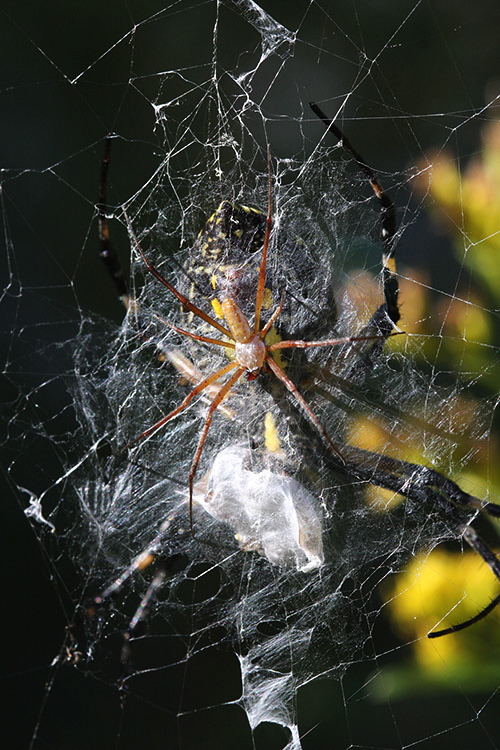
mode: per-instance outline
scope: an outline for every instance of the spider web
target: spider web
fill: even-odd
[[[495,261],[480,255],[499,229],[491,220],[483,234],[472,234],[466,212],[485,195],[485,182],[458,182],[458,205],[436,231],[426,207],[440,204],[429,177],[444,163],[465,168],[480,156],[482,136],[497,117],[495,83],[497,71],[494,4],[485,3],[483,12],[412,1],[376,9],[363,3],[177,2],[167,6],[152,2],[84,6],[76,19],[54,5],[26,20],[15,6],[4,10],[4,52],[10,73],[2,92],[7,113],[1,210],[4,230],[2,317],[4,411],[3,462],[8,493],[4,571],[12,574],[4,623],[9,651],[4,661],[13,702],[11,747],[102,745],[189,747],[310,748],[500,746],[494,711],[498,701],[498,615],[425,651],[427,630],[460,621],[458,604],[465,596],[454,557],[450,574],[433,562],[443,590],[429,620],[423,573],[416,573],[425,604],[398,617],[411,583],[399,573],[432,558],[434,548],[460,554],[466,518],[380,489],[362,473],[342,471],[293,403],[269,378],[238,384],[209,433],[196,478],[193,538],[189,531],[187,478],[207,407],[202,398],[163,430],[128,453],[119,450],[177,405],[188,392],[171,360],[181,353],[208,375],[228,361],[224,353],[184,340],[157,317],[207,336],[207,329],[186,315],[163,287],[145,272],[129,227],[151,260],[186,296],[191,291],[194,238],[223,199],[267,211],[267,144],[272,155],[273,227],[266,283],[276,304],[285,292],[280,334],[293,339],[357,335],[381,302],[380,209],[357,166],[311,114],[307,101],[318,101],[372,165],[396,204],[402,336],[390,340],[377,358],[368,344],[293,353],[285,366],[337,443],[370,451],[373,473],[385,455],[435,469],[481,500],[497,500],[498,292]],[[241,543],[242,531],[207,514],[206,491],[248,506],[258,497],[258,484],[272,500],[285,492],[322,525],[321,541],[306,559],[282,539],[295,511],[279,516],[267,546]],[[113,245],[130,275],[134,304],[126,315],[99,261],[96,222],[99,171],[107,133],[113,133],[107,209]],[[159,534],[159,563],[132,576],[98,609],[92,603]],[[126,644],[123,638],[158,570],[165,578]],[[494,581],[470,594],[474,614],[497,593]],[[266,418],[275,426],[280,447],[273,451],[264,440]],[[479,528],[494,548],[497,530],[486,522]],[[473,573],[485,566],[474,556]]]

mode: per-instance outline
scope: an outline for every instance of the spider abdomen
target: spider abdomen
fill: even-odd
[[[221,304],[223,314],[233,338],[236,343],[245,344],[249,342],[254,335],[254,332],[251,328],[244,314],[238,304],[228,296]]]

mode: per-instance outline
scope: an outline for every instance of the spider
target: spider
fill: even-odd
[[[211,374],[203,376],[192,363],[178,356],[171,358],[174,364],[195,386],[176,408],[146,429],[125,447],[130,447],[156,432],[184,411],[197,395],[205,395],[209,404],[189,473],[189,504],[190,526],[193,537],[193,488],[198,466],[214,414],[239,380],[244,377],[251,382],[264,371],[272,373],[288,391],[334,458],[339,470],[359,480],[397,493],[414,502],[432,504],[462,528],[464,539],[487,563],[500,581],[500,562],[473,528],[465,511],[484,512],[494,517],[500,517],[500,506],[473,497],[437,471],[402,460],[364,450],[348,444],[339,448],[298,388],[273,356],[282,349],[302,349],[337,346],[363,341],[373,341],[369,356],[375,356],[387,338],[398,333],[395,329],[400,317],[398,302],[399,291],[395,259],[396,222],[394,205],[371,168],[347,138],[316,104],[311,103],[312,110],[323,123],[327,135],[333,134],[353,159],[370,184],[381,210],[381,230],[384,303],[378,307],[360,335],[311,341],[295,339],[266,344],[265,338],[283,309],[283,298],[265,324],[261,325],[267,261],[272,225],[272,181],[269,175],[268,205],[262,244],[262,252],[254,297],[253,322],[249,320],[237,302],[237,290],[241,280],[228,278],[225,296],[221,305],[223,323],[197,306],[168,281],[149,260],[134,233],[129,218],[125,217],[133,244],[149,273],[173,295],[187,311],[223,336],[223,339],[195,333],[158,318],[163,323],[181,335],[208,345],[232,350],[234,358]],[[99,219],[100,253],[121,300],[128,307],[132,302],[119,261],[110,243],[105,210],[105,188],[110,155],[108,139],[102,169],[98,209]],[[151,544],[131,564],[128,569],[95,600],[99,603],[116,591],[135,571],[147,567],[157,555],[169,524],[165,522]],[[427,634],[431,639],[461,630],[480,620],[495,608],[500,601],[500,594],[475,616],[464,622]],[[149,593],[139,607],[138,613],[146,611]],[[256,242],[258,223],[254,227],[251,241]],[[216,383],[224,376],[229,376],[221,386]],[[246,208],[249,213],[261,214],[256,209]],[[227,201],[218,210],[227,210]],[[165,575],[163,571],[159,576],[163,582]]]
[[[197,469],[214,413],[236,384],[244,376],[249,381],[254,380],[264,371],[271,371],[291,394],[324,441],[344,464],[345,460],[323,425],[296,386],[273,357],[273,353],[279,350],[293,348],[301,349],[336,346],[386,337],[393,334],[389,332],[376,336],[371,335],[334,338],[317,341],[287,340],[266,344],[265,338],[283,309],[284,297],[266,323],[261,328],[261,317],[266,274],[267,259],[272,222],[272,184],[270,178],[266,227],[256,291],[253,326],[250,324],[235,298],[229,294],[222,301],[221,308],[226,327],[202,310],[177,290],[151,263],[143,251],[129,224],[129,229],[135,245],[148,271],[177,298],[184,308],[223,335],[226,339],[219,339],[197,334],[179,327],[165,320],[159,319],[177,333],[203,343],[232,350],[234,359],[213,373],[203,378],[175,409],[144,431],[128,444],[129,447],[152,435],[185,410],[194,398],[225,375],[230,376],[214,395],[208,409],[189,473],[189,505],[191,533],[194,537],[193,518],[193,487]],[[394,318],[398,317],[397,305],[394,301]]]

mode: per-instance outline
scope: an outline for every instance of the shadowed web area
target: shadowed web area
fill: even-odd
[[[476,8],[415,0],[386,4],[229,0],[170,4],[115,1],[103,8],[92,2],[69,12],[53,2],[27,15],[9,1],[1,11],[4,62],[1,214],[3,230],[1,290],[5,590],[3,675],[7,688],[9,747],[132,747],[277,749],[498,747],[499,615],[495,608],[471,627],[439,638],[427,636],[476,617],[499,593],[497,506],[500,474],[498,427],[499,193],[498,71],[495,3]],[[257,378],[242,376],[217,409],[192,472],[207,413],[228,377],[235,350],[199,340],[224,337],[223,299],[235,299],[252,327],[271,186],[272,214],[259,331],[283,304],[265,339],[270,360]],[[210,383],[161,429],[143,434],[182,403],[196,384],[222,368],[229,373]],[[320,341],[351,337],[361,340],[320,347],[276,347],[278,341]],[[310,109],[314,100],[342,132],[329,128]]]

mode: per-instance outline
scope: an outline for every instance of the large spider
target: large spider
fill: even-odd
[[[395,239],[396,227],[394,206],[373,171],[345,136],[317,105],[311,104],[312,110],[324,124],[327,134],[333,134],[355,161],[370,183],[381,209],[381,239],[383,247],[383,286],[385,301],[375,312],[360,335],[312,341],[291,339],[268,344],[264,338],[282,311],[284,302],[283,298],[266,323],[261,327],[267,260],[272,224],[272,182],[270,176],[267,216],[263,233],[262,252],[254,299],[253,322],[249,321],[238,303],[234,283],[228,281],[221,309],[224,324],[201,309],[165,279],[149,260],[140,245],[126,216],[133,243],[149,272],[194,316],[225,337],[220,339],[192,332],[159,319],[181,335],[208,345],[232,350],[234,358],[222,367],[207,376],[202,375],[189,361],[174,356],[174,365],[196,385],[177,407],[135,438],[129,446],[145,439],[183,412],[197,395],[206,394],[209,404],[189,473],[189,499],[191,532],[193,536],[193,488],[197,469],[214,414],[240,378],[256,379],[262,371],[272,372],[291,394],[334,458],[340,470],[357,479],[397,493],[415,502],[433,504],[462,528],[465,540],[488,564],[500,581],[500,562],[472,527],[465,511],[484,512],[500,518],[500,506],[473,497],[435,470],[394,458],[370,452],[347,444],[339,448],[302,394],[272,355],[281,349],[329,347],[361,341],[373,341],[371,353],[374,357],[387,338],[395,333],[394,328],[400,317],[398,302],[398,284],[395,261]],[[109,139],[102,169],[99,208],[100,253],[122,301],[128,306],[131,298],[118,260],[110,243],[105,211],[105,190],[110,144]],[[125,572],[96,600],[101,601],[118,589],[129,576],[148,565],[158,554],[167,525],[164,525],[147,549],[136,558]],[[473,618],[448,628],[428,633],[429,637],[437,637],[466,628],[486,616],[500,601],[500,594]],[[151,587],[151,592],[167,574],[162,567]],[[139,609],[135,619],[146,609],[149,591]],[[225,201],[218,211],[238,209]],[[228,379],[220,386],[215,382],[227,375]],[[260,214],[255,208],[244,210]]]

